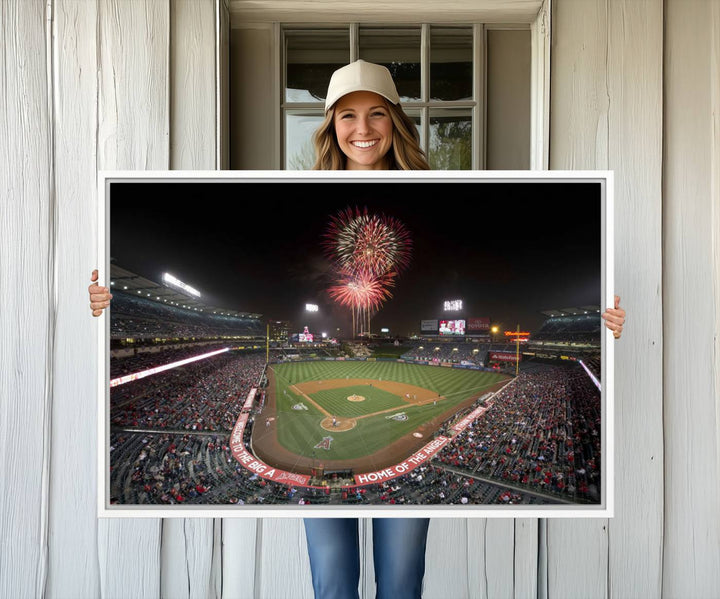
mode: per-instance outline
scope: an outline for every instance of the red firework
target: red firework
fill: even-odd
[[[331,286],[328,290],[330,297],[339,303],[352,309],[368,311],[376,310],[392,295],[388,288],[394,285],[394,274],[388,274],[380,276],[375,276],[364,273],[353,274],[347,273],[342,276],[337,285]]]
[[[366,208],[362,211],[356,207],[354,210],[348,207],[332,218],[326,234],[324,245],[329,257],[339,269],[355,273],[363,272],[372,277],[378,277],[390,273],[399,273],[408,266],[411,254],[411,239],[407,230],[401,222],[394,218],[376,214],[370,214]]]

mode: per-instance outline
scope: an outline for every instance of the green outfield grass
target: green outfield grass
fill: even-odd
[[[382,357],[387,358],[398,358],[408,351],[408,348],[400,346],[398,347],[394,346],[394,344],[384,344],[380,345],[373,349],[373,356],[378,358]]]
[[[275,390],[277,401],[277,433],[279,442],[290,451],[299,455],[321,459],[351,459],[368,455],[390,444],[452,406],[456,406],[470,397],[481,395],[492,386],[509,377],[495,373],[390,362],[318,361],[271,365],[275,375]],[[353,385],[349,382],[347,387],[322,390],[311,394],[310,398],[329,412],[339,417],[356,417],[393,408],[398,409],[358,420],[355,429],[342,432],[325,431],[319,424],[326,416],[302,396],[293,392],[290,386],[304,382],[345,378],[393,381],[428,389],[448,399],[435,405],[431,403],[421,406],[407,404],[401,397],[369,385]],[[327,436],[333,437],[329,450],[313,448]],[[346,397],[353,394],[362,395],[367,399],[362,402],[349,402]],[[402,412],[406,415],[407,420],[395,420],[388,417]]]

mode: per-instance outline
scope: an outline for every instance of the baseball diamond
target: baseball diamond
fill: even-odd
[[[420,448],[458,412],[472,405],[479,397],[502,387],[510,377],[499,373],[404,363],[397,361],[370,361],[316,361],[274,364],[268,367],[268,395],[262,418],[276,418],[271,427],[255,427],[252,436],[252,447],[254,454],[272,466],[299,473],[311,473],[313,469],[367,471],[386,467],[402,461]],[[308,408],[301,411],[293,409],[300,401]]]

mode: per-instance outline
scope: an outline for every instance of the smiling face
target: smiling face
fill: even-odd
[[[390,164],[387,155],[392,145],[393,126],[386,100],[378,94],[367,91],[357,91],[348,94],[339,99],[335,106],[334,117],[334,126],[339,146],[347,158],[345,170],[386,170]]]

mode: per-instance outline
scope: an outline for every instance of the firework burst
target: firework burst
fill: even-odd
[[[389,289],[394,286],[396,276],[409,265],[411,253],[411,239],[408,231],[399,220],[381,215],[369,213],[367,209],[347,208],[332,217],[324,238],[324,248],[337,274],[336,284],[327,289],[330,297],[341,305],[350,308],[353,318],[353,334],[357,324],[369,332],[371,317],[392,294]]]
[[[398,273],[408,267],[411,253],[411,239],[409,233],[401,222],[393,218],[375,214],[369,214],[367,208],[363,210],[347,208],[332,218],[325,237],[325,249],[330,259],[343,271],[362,272],[372,276],[380,277],[389,273]]]
[[[394,285],[394,274],[388,274],[380,276],[375,276],[364,273],[348,274],[341,277],[339,281],[328,289],[329,296],[340,304],[354,310],[375,311],[379,309],[383,302],[392,297],[389,288]]]

